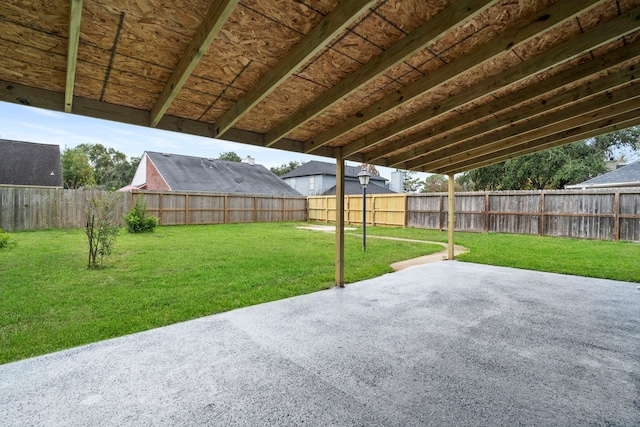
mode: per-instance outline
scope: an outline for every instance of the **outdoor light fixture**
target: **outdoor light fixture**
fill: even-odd
[[[363,227],[362,242],[362,250],[366,252],[366,188],[369,183],[371,175],[367,170],[363,168],[357,176],[363,189],[363,204],[362,223]]]

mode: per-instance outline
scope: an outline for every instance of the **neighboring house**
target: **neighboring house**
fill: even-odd
[[[233,193],[287,196],[302,196],[295,191],[278,177],[263,166],[255,164],[251,158],[242,162],[234,162],[191,156],[145,151],[132,181],[131,185],[141,190],[195,192]]]
[[[59,145],[33,143],[0,139],[0,186],[23,186],[44,187],[63,188],[63,180]]]
[[[315,161],[309,161],[281,177],[284,181],[301,194],[309,196],[314,195],[335,194],[336,178],[336,165],[331,163]],[[357,176],[361,169],[353,166],[345,166],[345,194],[361,194],[362,190]],[[386,179],[378,175],[372,174],[367,190],[367,194],[374,194],[395,193],[387,188]]]
[[[640,160],[628,165],[588,180],[578,184],[565,186],[566,189],[580,189],[603,188],[628,187],[640,187]]]

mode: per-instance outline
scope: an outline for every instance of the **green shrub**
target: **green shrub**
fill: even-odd
[[[138,197],[135,204],[132,208],[129,213],[124,216],[124,219],[127,225],[127,228],[130,233],[138,233],[152,231],[158,224],[159,219],[156,217],[146,215],[146,203],[142,201],[141,197]]]
[[[12,242],[10,234],[5,232],[0,228],[0,248],[3,248],[9,246]]]
[[[112,193],[108,193],[105,197],[94,197],[88,200],[88,206],[86,212],[87,217],[86,230],[86,234],[88,239],[89,249],[88,268],[98,268],[102,266],[103,258],[112,253],[116,238],[118,234],[119,228],[114,222],[114,215],[116,204],[116,199]]]

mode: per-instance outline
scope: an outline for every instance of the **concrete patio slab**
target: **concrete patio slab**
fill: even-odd
[[[634,284],[456,262],[441,262],[416,266],[381,277],[325,291],[212,316],[31,359],[0,366],[0,426],[171,425],[392,425],[640,425],[640,293]]]

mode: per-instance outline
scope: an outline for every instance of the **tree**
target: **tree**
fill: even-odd
[[[61,155],[61,161],[63,173],[63,181],[66,188],[74,189],[84,186],[96,184],[95,183],[94,171],[90,164],[88,155],[81,149],[77,147],[72,149],[68,148],[64,149]]]
[[[434,174],[427,177],[424,182],[423,187],[421,191],[422,193],[439,192],[448,192],[448,177],[444,175],[440,174]]]
[[[420,181],[420,179],[415,177],[416,171],[404,171],[397,169],[396,172],[403,172],[403,191],[407,193],[417,192],[420,191],[422,184]]]
[[[640,150],[640,127],[635,127],[536,153],[476,169],[465,174],[460,180],[464,184],[472,186],[474,190],[497,190],[560,189],[567,185],[581,182],[596,176],[606,171],[605,159],[613,158],[614,154],[621,150]]]
[[[271,172],[280,177],[281,177],[290,172],[298,167],[303,165],[304,163],[305,162],[291,161],[287,164],[285,163],[278,167],[271,167],[270,170]]]
[[[130,163],[127,159],[125,154],[112,148],[107,148],[101,144],[80,144],[74,149],[83,153],[87,156],[89,165],[93,168],[94,178],[94,184],[99,187],[109,190],[114,190],[130,184],[137,168],[140,158],[132,157]]]
[[[375,165],[363,163],[358,166],[359,169],[365,169],[370,173],[373,175],[377,175],[379,176],[380,174]]]
[[[86,212],[87,220],[85,229],[88,240],[89,249],[88,268],[98,268],[102,266],[102,262],[104,257],[112,253],[115,242],[119,229],[115,219],[115,211],[117,200],[113,193],[109,193],[102,197],[93,197],[87,200],[87,210]]]
[[[217,160],[219,160],[235,162],[241,162],[242,160],[240,156],[234,152],[223,152],[225,153],[221,153]]]

